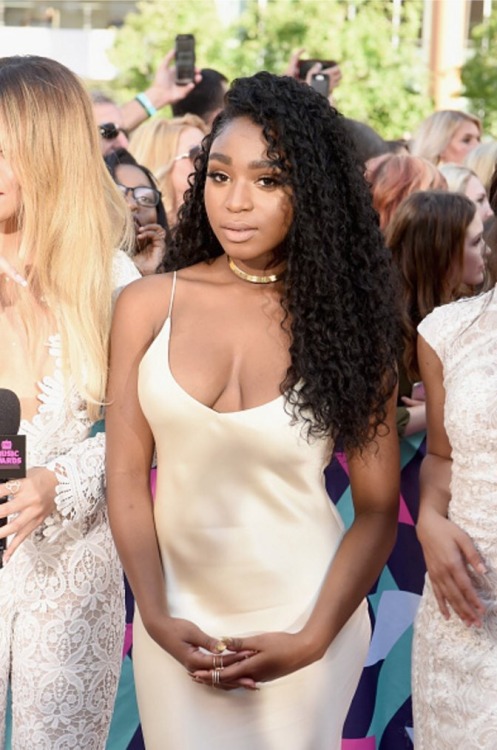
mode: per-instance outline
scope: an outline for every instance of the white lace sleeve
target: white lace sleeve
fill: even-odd
[[[121,250],[118,250],[115,254],[113,262],[113,271],[114,287],[113,298],[114,302],[120,292],[128,283],[141,278],[141,274],[132,259]]]
[[[432,348],[436,353],[441,361],[445,362],[451,348],[463,331],[475,321],[489,303],[493,292],[488,292],[479,296],[466,298],[435,308],[418,326],[418,332]]]
[[[89,437],[91,422],[88,416],[85,401],[78,393],[74,385],[68,388],[62,374],[62,359],[60,335],[53,335],[49,339],[50,353],[55,359],[55,374],[40,381],[40,407],[32,422],[23,422],[22,426],[27,438],[31,466],[44,466],[55,473],[57,480],[55,499],[56,510],[45,521],[40,531],[41,536],[55,540],[63,527],[76,535],[83,532],[85,524],[93,523],[99,513],[105,513],[105,435],[102,431]],[[115,253],[113,270],[115,293],[128,283],[141,277],[132,260],[121,251]]]
[[[49,462],[46,468],[54,472],[58,481],[56,489],[55,503],[57,511],[63,518],[72,522],[79,523],[95,513],[105,501],[105,434],[101,432],[74,445],[72,449],[65,454]]]
[[[447,331],[445,323],[448,311],[452,305],[445,305],[434,310],[418,325],[418,332],[436,353],[441,361],[444,362],[445,347],[447,336]]]

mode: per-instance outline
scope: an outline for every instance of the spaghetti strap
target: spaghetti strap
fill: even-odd
[[[177,272],[175,270],[173,273],[172,287],[170,301],[167,315],[167,319],[170,319],[171,317],[174,300],[176,285]]]

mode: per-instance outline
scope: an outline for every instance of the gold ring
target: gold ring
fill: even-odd
[[[19,491],[21,487],[21,483],[20,480],[9,480],[5,485],[9,495],[14,495]]]
[[[229,650],[233,641],[232,637],[224,636],[219,639],[215,645],[213,650],[218,653],[222,653],[224,651]]]

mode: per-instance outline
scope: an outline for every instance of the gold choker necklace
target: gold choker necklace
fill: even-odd
[[[237,266],[231,257],[227,256],[229,267],[233,273],[241,279],[250,283],[259,284],[267,284],[276,282],[282,279],[284,275],[284,271],[276,274],[262,275],[256,275],[247,273]]]

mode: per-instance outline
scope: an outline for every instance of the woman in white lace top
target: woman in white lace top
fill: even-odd
[[[9,485],[0,484],[0,497],[9,495],[9,502],[0,505],[0,518],[8,518],[0,536],[9,540],[0,575],[0,747],[4,747],[7,692],[10,681],[12,696],[12,750],[104,750],[119,674],[124,623],[122,574],[108,527],[103,481],[104,435],[90,436],[90,427],[99,418],[106,380],[107,346],[113,288],[139,275],[124,253],[118,259],[113,248],[125,246],[130,235],[124,203],[101,159],[91,105],[77,77],[57,62],[39,57],[0,58],[0,351],[0,386],[16,392],[21,402],[21,431],[28,437],[27,477]]]
[[[421,505],[417,529],[427,564],[428,572],[415,627],[413,659],[413,694],[415,750],[494,750],[497,746],[497,331],[497,297],[495,288],[483,295],[436,308],[419,326],[418,356],[427,399],[428,444],[421,472]]]

